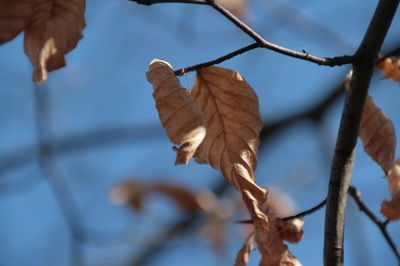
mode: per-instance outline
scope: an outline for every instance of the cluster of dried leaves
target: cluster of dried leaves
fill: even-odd
[[[363,143],[365,152],[378,164],[381,166],[384,172],[387,177],[392,198],[390,201],[384,200],[381,205],[381,213],[391,220],[400,220],[400,160],[395,161],[396,135],[393,124],[389,117],[377,106],[371,96],[367,96],[360,126],[359,135]],[[400,82],[400,59],[393,57],[389,57],[378,63],[376,67],[384,73],[385,77]],[[347,90],[349,88],[353,72],[349,72],[344,83]]]
[[[254,173],[257,163],[257,152],[259,141],[259,133],[262,126],[257,95],[239,73],[224,68],[214,67],[203,68],[197,71],[196,79],[193,89],[188,92],[180,84],[169,63],[155,59],[150,64],[147,78],[154,88],[154,97],[161,122],[172,142],[181,146],[172,148],[177,152],[177,158],[175,164],[186,164],[193,156],[198,163],[209,164],[222,173],[224,177],[232,183],[241,194],[243,200],[252,219],[254,227],[254,238],[262,255],[261,265],[299,265],[297,259],[291,255],[283,241],[299,242],[302,235],[301,227],[302,223],[295,220],[283,223],[272,211],[262,209],[267,200],[267,191],[257,185],[254,181]],[[244,250],[251,250],[244,247],[239,253],[237,265],[245,265],[247,254]],[[248,247],[249,243],[252,238],[249,238],[245,246]]]
[[[78,41],[84,36],[81,33],[86,24],[84,18],[85,4],[86,0],[71,0],[67,1],[61,0],[2,0],[0,3],[0,45],[1,45],[15,38],[19,33],[24,32],[24,48],[26,53],[34,66],[33,80],[39,84],[47,79],[47,71],[55,70],[64,66],[65,62],[64,55],[76,47]]]

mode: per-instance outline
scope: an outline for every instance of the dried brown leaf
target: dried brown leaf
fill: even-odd
[[[291,197],[286,193],[280,189],[276,187],[272,186],[268,186],[268,201],[266,201],[262,207],[262,210],[266,210],[274,212],[277,217],[285,217],[293,215],[295,211],[295,204]]]
[[[297,243],[302,240],[303,236],[303,230],[301,229],[304,224],[304,222],[302,219],[298,218],[291,219],[287,221],[285,221],[279,218],[277,218],[277,222],[276,227],[279,232],[280,232],[281,238],[283,241],[287,241],[291,243]]]
[[[33,81],[40,83],[47,79],[47,72],[66,66],[64,56],[76,46],[78,42],[83,36],[81,32],[86,25],[84,20],[85,0],[37,0],[32,3],[32,17],[31,22],[25,31],[24,48],[31,61],[34,66],[34,70]]]
[[[155,100],[161,123],[167,132],[169,138],[172,142],[182,146],[173,149],[177,151],[177,156],[175,164],[187,164],[192,157],[196,150],[203,140],[206,134],[207,123],[204,115],[199,109],[194,100],[180,84],[179,80],[175,76],[170,63],[156,59],[149,64],[149,70],[146,74],[148,81],[153,84],[154,90],[153,96]]]
[[[157,194],[161,194],[171,199],[183,212],[192,213],[202,208],[201,203],[205,206],[211,205],[216,207],[216,203],[211,201],[216,199],[215,193],[210,199],[211,192],[208,192],[209,197],[206,204],[205,199],[204,192],[199,194],[187,188],[178,185],[165,183],[162,182],[151,185],[135,180],[131,180],[117,186],[111,190],[110,195],[111,201],[117,204],[127,204],[137,211],[142,211],[144,199],[149,196],[155,193]],[[215,211],[214,207],[209,211]]]
[[[377,68],[381,70],[384,74],[386,79],[391,79],[397,82],[400,82],[400,59],[397,57],[388,57],[383,60],[376,65]]]
[[[0,0],[0,45],[1,45],[11,40],[15,37],[27,27],[30,22],[32,14],[32,1],[28,0]]]
[[[299,261],[290,253],[287,246],[283,242],[281,231],[278,230],[277,223],[281,220],[277,218],[273,212],[270,212],[267,214],[262,213],[258,208],[255,198],[246,190],[244,193],[252,204],[253,211],[256,215],[252,216],[253,224],[255,227],[255,239],[257,243],[258,248],[262,256],[261,260],[259,265],[264,266],[277,266],[282,265],[295,266],[301,265]]]
[[[263,125],[260,117],[258,99],[256,94],[239,73],[228,69],[216,67],[208,67],[197,71],[196,79],[194,87],[191,92],[192,97],[195,99],[200,109],[206,116],[208,120],[208,130],[203,142],[195,154],[196,161],[200,163],[208,163],[216,169],[221,171],[224,176],[240,191],[248,190],[260,202],[265,201],[265,190],[257,186],[254,182],[254,177],[253,173],[256,168],[257,162],[257,152],[259,141],[259,133]]]
[[[249,261],[250,255],[251,252],[253,248],[254,236],[254,232],[252,232],[246,239],[244,244],[238,252],[236,258],[234,266],[246,266]]]
[[[381,213],[391,220],[399,220],[400,218],[400,160],[396,160],[392,167],[389,171],[387,179],[388,179],[389,189],[390,193],[391,191],[392,198],[390,201],[384,200],[381,205]]]
[[[110,195],[111,201],[117,204],[127,204],[132,207],[136,211],[143,211],[143,202],[144,198],[148,195],[149,191],[148,186],[141,182],[132,180],[124,183],[115,187],[111,190]]]
[[[191,213],[196,211],[200,208],[198,200],[198,196],[192,191],[186,188],[176,185],[169,184],[165,183],[157,183],[151,187],[152,192],[156,192],[161,193],[167,196],[173,200],[177,206],[179,206],[183,211],[187,213]]]
[[[393,164],[395,151],[396,142],[395,129],[389,117],[383,113],[383,112],[374,102],[372,98],[369,95],[366,100],[359,131],[359,135],[364,145],[364,149],[371,158],[381,166],[386,174],[387,174]]]

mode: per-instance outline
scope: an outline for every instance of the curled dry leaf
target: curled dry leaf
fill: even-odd
[[[386,174],[387,174],[393,164],[395,151],[396,141],[395,130],[391,120],[374,102],[372,98],[369,95],[366,100],[360,126],[359,135],[364,145],[364,149],[371,158],[381,166]]]
[[[28,0],[0,0],[0,45],[1,45],[11,40],[24,30],[30,22],[32,14],[32,1]]]
[[[34,70],[33,81],[40,83],[47,79],[47,72],[60,68],[65,66],[65,62],[64,55],[76,47],[77,43],[83,36],[81,32],[86,25],[84,20],[85,0],[72,0],[68,1],[60,0],[39,0],[34,2],[32,9],[32,18],[31,22],[25,31],[24,46],[25,51],[34,66]]]
[[[228,219],[233,215],[234,211],[234,207],[231,201],[216,201],[214,204],[214,208],[206,211],[206,218],[204,223],[201,228],[201,233],[204,239],[208,242],[213,246],[213,250],[220,254],[224,252],[226,247],[227,233],[227,228],[229,224]]]
[[[154,59],[149,66],[149,70],[146,74],[148,81],[153,84],[154,90],[153,97],[154,97],[161,122],[169,137],[172,142],[182,146],[173,149],[177,151],[177,156],[175,164],[187,164],[206,135],[207,122],[205,116],[199,109],[194,100],[180,84],[179,80],[175,76],[170,64],[164,61]]]
[[[249,261],[250,255],[251,252],[253,248],[254,236],[254,232],[252,232],[247,238],[245,241],[244,245],[241,248],[237,254],[234,266],[246,266]]]
[[[400,82],[400,59],[397,57],[389,57],[387,58],[386,58],[377,64],[376,67],[382,71],[387,79],[391,79],[395,81]]]
[[[381,213],[391,220],[399,220],[400,218],[400,160],[396,160],[396,161],[393,165],[388,174],[388,178],[389,190],[391,192],[392,198],[390,201],[384,200],[381,205]]]
[[[287,245],[284,245],[282,236],[288,239],[288,235],[282,234],[284,226],[290,227],[280,222],[282,221],[271,211],[265,214],[259,210],[255,198],[247,191],[243,191],[252,204],[250,207],[255,215],[252,216],[253,224],[255,228],[255,238],[257,245],[262,257],[259,265],[266,266],[280,266],[278,265],[297,266],[302,264],[292,255],[288,249]],[[293,227],[292,230],[286,230],[297,232]],[[300,227],[297,227],[300,231]]]
[[[297,243],[302,240],[303,236],[303,230],[301,229],[304,224],[304,222],[302,219],[298,218],[291,219],[287,221],[285,221],[279,218],[277,218],[276,229],[280,232],[281,238],[282,240],[287,241],[291,243]]]
[[[208,67],[197,71],[196,79],[194,87],[191,92],[192,97],[195,99],[200,109],[206,116],[208,120],[208,126],[207,133],[202,144],[198,149],[195,155],[196,161],[200,163],[208,163],[216,169],[221,171],[224,176],[240,191],[249,190],[260,203],[265,200],[265,190],[257,186],[254,182],[254,173],[257,163],[257,152],[259,141],[259,133],[263,125],[260,117],[258,99],[256,94],[239,73],[228,69],[216,67]]]

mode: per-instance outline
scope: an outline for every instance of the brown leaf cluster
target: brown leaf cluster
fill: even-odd
[[[282,241],[286,239],[292,241],[297,237],[282,237],[276,226],[277,222],[274,215],[272,219],[272,227],[267,216],[262,210],[267,198],[267,191],[257,185],[254,181],[254,172],[257,166],[257,153],[259,142],[259,133],[263,126],[260,115],[257,95],[240,74],[232,70],[218,67],[209,67],[198,70],[194,87],[189,93],[183,89],[173,72],[169,63],[155,59],[150,64],[147,78],[155,89],[154,96],[161,121],[171,141],[182,146],[176,149],[178,153],[177,163],[187,163],[193,155],[197,163],[208,164],[220,171],[226,179],[230,181],[240,193],[253,222],[255,229],[255,238],[264,261],[270,266],[269,261],[276,262],[280,261],[294,265],[298,265],[297,260],[291,255]],[[284,252],[275,253],[273,245],[279,245]],[[270,240],[274,234],[279,235],[279,240]],[[290,228],[284,223],[279,223],[280,228]],[[179,160],[180,152],[184,152],[183,159]]]
[[[279,218],[271,211],[267,211],[267,213],[259,212],[255,203],[256,202],[253,197],[253,209],[256,214],[253,218],[253,222],[255,235],[255,240],[262,257],[259,265],[268,266],[277,266],[281,265],[296,266],[301,265],[297,258],[292,255],[288,249],[287,245],[282,242],[287,241],[293,243],[299,242],[303,236],[303,232],[301,228],[304,223],[301,219],[293,219],[288,221],[284,221]],[[241,256],[236,258],[243,264],[238,265],[246,265],[242,263],[243,254]],[[252,195],[248,195],[249,198],[252,198]],[[247,261],[249,254],[246,254]]]
[[[379,62],[376,66],[379,70],[383,72],[385,78],[387,79],[391,79],[397,82],[400,82],[400,59],[397,57],[392,56],[392,57],[385,58],[385,59]]]
[[[381,205],[381,213],[391,220],[400,220],[400,160],[395,161],[396,135],[393,124],[389,117],[376,105],[371,96],[368,95],[366,99],[365,106],[363,112],[360,126],[359,135],[363,143],[364,149],[371,158],[382,167],[388,180],[389,187],[392,197],[390,201],[384,200]],[[398,59],[390,58],[385,59],[376,66],[385,73],[385,77],[394,79],[398,78],[399,73],[399,63]],[[352,71],[350,71],[345,78],[344,85],[348,90],[352,76]]]
[[[64,56],[76,46],[78,42],[83,36],[81,33],[85,25],[84,15],[86,0],[71,0],[67,1],[61,0],[2,0],[0,3],[0,45],[5,43],[11,40],[24,30],[24,49],[34,66],[33,80],[39,84],[47,79],[47,72],[66,66]]]

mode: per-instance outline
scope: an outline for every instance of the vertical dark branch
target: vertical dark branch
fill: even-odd
[[[44,87],[35,85],[34,87],[35,105],[35,113],[37,129],[37,133],[39,152],[39,166],[53,193],[55,199],[63,215],[70,234],[70,255],[71,265],[77,266],[82,265],[82,251],[80,245],[81,233],[80,235],[81,223],[77,214],[77,207],[68,191],[66,182],[60,177],[54,164],[52,161],[51,154],[52,150],[50,133],[48,129],[49,116],[50,112],[49,111],[47,93]]]
[[[324,257],[324,265],[343,265],[344,218],[347,198],[347,193],[351,176],[354,160],[355,145],[357,140],[360,121],[372,74],[375,60],[383,42],[399,3],[399,0],[380,0],[374,15],[362,42],[357,51],[356,56],[356,61],[353,65],[353,78],[350,85],[350,89],[346,96],[346,99],[341,121],[332,166],[327,201],[325,228]]]

